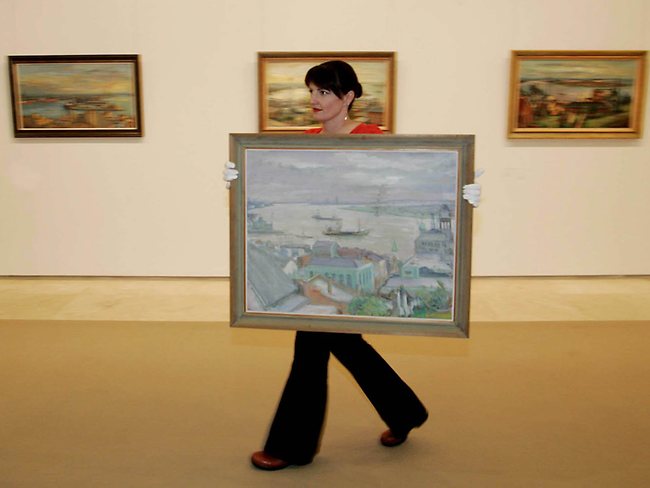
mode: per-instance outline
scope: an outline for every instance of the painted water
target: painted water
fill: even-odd
[[[272,223],[273,233],[248,233],[248,239],[270,242],[277,245],[313,245],[316,241],[325,240],[335,241],[342,247],[356,247],[366,249],[381,255],[395,255],[401,260],[405,260],[415,254],[415,240],[418,236],[421,228],[430,229],[433,224],[432,218],[422,218],[393,215],[380,211],[378,216],[370,207],[357,207],[368,211],[358,210],[350,205],[340,205],[290,204],[276,204],[251,210],[250,213],[260,216],[267,222]],[[325,235],[326,228],[335,226],[340,221],[340,228],[345,231],[368,230],[367,236],[347,236]],[[336,218],[341,220],[320,220],[313,217],[315,214],[323,218]],[[453,208],[453,202],[447,202],[448,207]],[[401,207],[406,207],[409,203],[403,203]]]
[[[44,97],[21,105],[21,111],[23,116],[38,115],[52,119],[59,119],[68,115],[72,111],[65,106],[73,103],[79,97],[65,97],[53,98]],[[135,116],[135,101],[133,96],[125,94],[123,95],[98,96],[92,97],[112,107],[116,107],[119,112],[123,115],[131,117]]]

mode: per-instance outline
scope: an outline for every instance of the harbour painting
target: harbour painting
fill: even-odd
[[[85,56],[10,56],[10,65],[14,118],[15,137],[110,136],[142,136],[142,119],[140,105],[138,56],[134,55],[89,55]]]
[[[640,137],[642,99],[644,90],[645,52],[615,51],[588,52],[584,51],[559,51],[555,52],[515,51],[513,55],[511,81],[510,122],[510,137],[593,137],[623,138]]]
[[[348,62],[355,69],[363,88],[363,95],[355,102],[350,115],[356,121],[379,125],[384,132],[393,132],[395,58],[393,52],[323,53],[297,53],[259,52],[258,57],[259,85],[259,129],[263,132],[278,132],[303,131],[317,125],[312,116],[309,93],[304,81],[307,71],[314,66],[326,61],[336,59]]]
[[[470,263],[459,264],[467,250],[468,228],[459,224],[471,211],[458,195],[467,172],[469,149],[465,146],[440,146],[441,140],[411,136],[381,136],[365,139],[363,145],[353,138],[336,138],[337,145],[322,148],[323,137],[298,135],[299,147],[293,147],[285,140],[279,148],[246,148],[241,161],[241,217],[246,227],[240,228],[245,282],[243,313],[285,319],[291,317],[310,320],[301,325],[314,328],[314,318],[326,318],[333,322],[319,324],[329,330],[337,330],[336,323],[354,324],[355,331],[377,331],[376,325],[391,325],[392,333],[431,333],[431,324],[437,324],[446,332],[455,328],[461,316],[467,313],[458,294],[468,295],[468,290],[461,291],[459,271],[467,272]],[[304,142],[312,140],[322,147],[300,147]],[[354,139],[355,147],[341,147],[340,142]],[[368,141],[385,142],[381,146],[366,148]],[[432,147],[423,144],[425,140],[438,143]],[[465,276],[463,287],[470,285]]]

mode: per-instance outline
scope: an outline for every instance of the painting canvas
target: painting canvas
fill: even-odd
[[[138,59],[138,55],[80,55],[76,56],[9,56],[14,120],[14,132],[16,137],[142,136],[142,121]]]
[[[645,65],[645,51],[514,51],[512,56],[509,125],[509,136],[516,138],[578,138],[638,138],[641,134]]]
[[[468,334],[471,207],[458,196],[473,170],[473,136],[366,136],[324,137],[232,134],[231,147],[242,176],[231,191],[232,296],[232,325],[335,331],[464,336]]]
[[[303,131],[308,128],[317,126],[312,117],[309,93],[303,81],[309,68],[326,61],[335,59],[347,61],[355,69],[363,88],[363,94],[354,104],[350,115],[355,120],[379,125],[385,132],[393,132],[395,54],[391,52],[323,53],[294,53],[260,52],[258,56],[259,84],[259,128],[261,132],[275,132]]]

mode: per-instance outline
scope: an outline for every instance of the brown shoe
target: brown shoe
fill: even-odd
[[[388,447],[395,447],[400,445],[407,440],[408,434],[402,436],[398,436],[394,434],[389,428],[380,436],[380,442],[383,446]]]
[[[252,464],[259,469],[270,471],[279,470],[287,467],[291,465],[291,463],[278,458],[272,456],[268,454],[263,451],[259,451],[252,454],[251,459]]]
[[[395,447],[400,445],[406,441],[411,428],[402,433],[398,434],[389,429],[382,433],[380,437],[380,442],[383,446],[388,447]],[[420,427],[427,421],[428,417],[428,412],[424,409],[424,414],[422,418],[419,422],[412,426],[412,428]]]

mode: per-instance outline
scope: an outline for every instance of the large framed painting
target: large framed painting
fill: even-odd
[[[140,87],[139,55],[45,55],[41,56],[9,56],[9,64],[14,126],[14,136],[19,137],[91,137],[142,136],[143,128]]]
[[[303,81],[309,68],[329,60],[342,60],[348,62],[354,69],[363,88],[363,94],[354,104],[350,116],[355,120],[379,125],[385,132],[394,132],[395,90],[395,52],[258,52],[259,109],[259,132],[302,132],[309,128],[318,126],[312,118],[309,93]]]
[[[512,51],[509,116],[509,138],[641,138],[645,83],[646,51]]]
[[[472,207],[462,197],[462,186],[473,181],[474,135],[375,135],[313,136],[298,134],[230,134],[231,157],[241,174],[230,190],[231,235],[231,326],[281,329],[469,337],[469,315]]]

